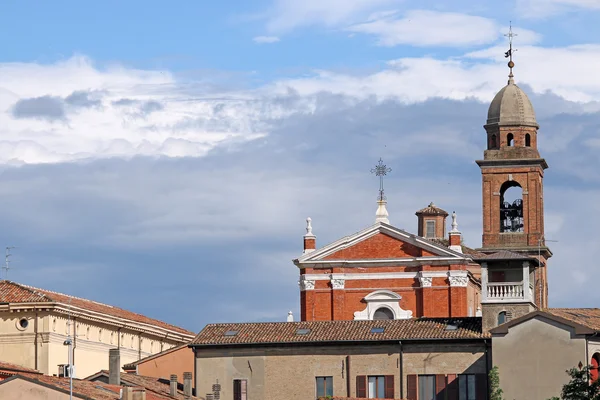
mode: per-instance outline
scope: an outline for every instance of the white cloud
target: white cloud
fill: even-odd
[[[275,43],[280,41],[280,38],[276,36],[258,36],[253,38],[253,41],[260,44],[266,44]]]
[[[374,35],[378,37],[378,44],[384,46],[395,46],[401,44],[408,44],[418,46],[443,46],[456,47],[468,45],[480,45],[492,42],[498,38],[499,34],[497,24],[492,20],[482,17],[450,12],[440,12],[428,10],[411,10],[400,16],[399,13],[381,13],[373,15],[367,22],[353,25],[347,28],[349,31]]]
[[[287,32],[299,27],[314,25],[320,25],[328,27],[334,27],[344,24],[350,24],[360,20],[362,16],[369,12],[376,10],[383,6],[398,3],[402,0],[304,0],[300,1],[296,0],[275,0],[271,10],[268,14],[267,29],[271,32]]]
[[[600,10],[600,2],[597,0],[517,0],[517,9],[520,15],[530,18],[542,18],[558,14],[562,14],[566,12],[578,11],[582,9]]]

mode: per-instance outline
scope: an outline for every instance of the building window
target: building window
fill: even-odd
[[[392,311],[386,307],[380,307],[380,308],[376,310],[373,316],[373,320],[390,320],[394,319],[394,315]]]
[[[435,221],[431,220],[427,220],[426,223],[426,238],[435,238]]]
[[[418,375],[418,394],[419,392],[418,400],[436,400],[436,394],[435,375]]]
[[[356,377],[356,392],[358,398],[381,398],[392,399],[395,397],[394,382],[394,375],[382,376],[362,376],[360,375]]]
[[[514,137],[512,133],[509,133],[507,136],[507,146],[514,146]]]
[[[316,394],[317,398],[327,396],[333,396],[333,376],[328,376],[326,377],[316,377]]]
[[[472,374],[467,375],[458,375],[459,385],[459,400],[476,400],[476,377]]]
[[[504,324],[506,321],[506,313],[507,312],[503,311],[498,314],[498,325]]]
[[[525,137],[525,145],[526,147],[530,147],[531,145],[531,138],[530,134],[526,134]]]
[[[99,329],[98,336],[98,341],[101,342],[102,342],[102,329]]]
[[[247,380],[243,379],[237,379],[233,380],[233,400],[247,400]]]

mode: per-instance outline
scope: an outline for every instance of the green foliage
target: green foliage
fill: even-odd
[[[498,368],[499,367],[495,366],[490,370],[489,374],[490,396],[490,400],[504,400],[503,396],[503,392],[500,386],[500,382],[499,377]]]
[[[590,383],[590,376],[589,371],[591,367],[587,366],[582,368],[573,368],[565,372],[571,377],[571,381],[563,386],[560,399],[558,397],[554,397],[548,400],[600,400],[600,379]]]

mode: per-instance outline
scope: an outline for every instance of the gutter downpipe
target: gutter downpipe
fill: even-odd
[[[34,350],[35,364],[35,369],[38,370],[38,311],[35,306],[34,309],[35,313],[34,330],[34,335],[35,335],[34,340],[34,344],[35,352]]]
[[[351,359],[350,355],[346,355],[346,384],[347,396],[351,398]]]
[[[491,368],[490,369],[489,358],[489,353],[488,348],[489,350],[488,341],[484,340],[485,353],[486,367],[486,386],[488,390],[486,392],[486,399],[489,399],[489,372]]]
[[[400,394],[399,398],[401,399],[404,398],[403,376],[403,345],[402,341],[399,341],[400,350],[399,353],[399,364],[400,384]]]

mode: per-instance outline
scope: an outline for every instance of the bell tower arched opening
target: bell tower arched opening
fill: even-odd
[[[508,133],[507,138],[507,146],[511,147],[514,146],[514,135],[512,133]]]
[[[515,233],[524,232],[523,213],[523,191],[520,185],[514,181],[507,181],[501,186],[500,193],[500,232],[511,232]]]
[[[531,136],[528,132],[525,136],[525,146],[527,147],[531,147]]]
[[[497,138],[495,134],[492,134],[490,140],[489,150],[490,149],[496,149],[498,147],[497,142]]]

